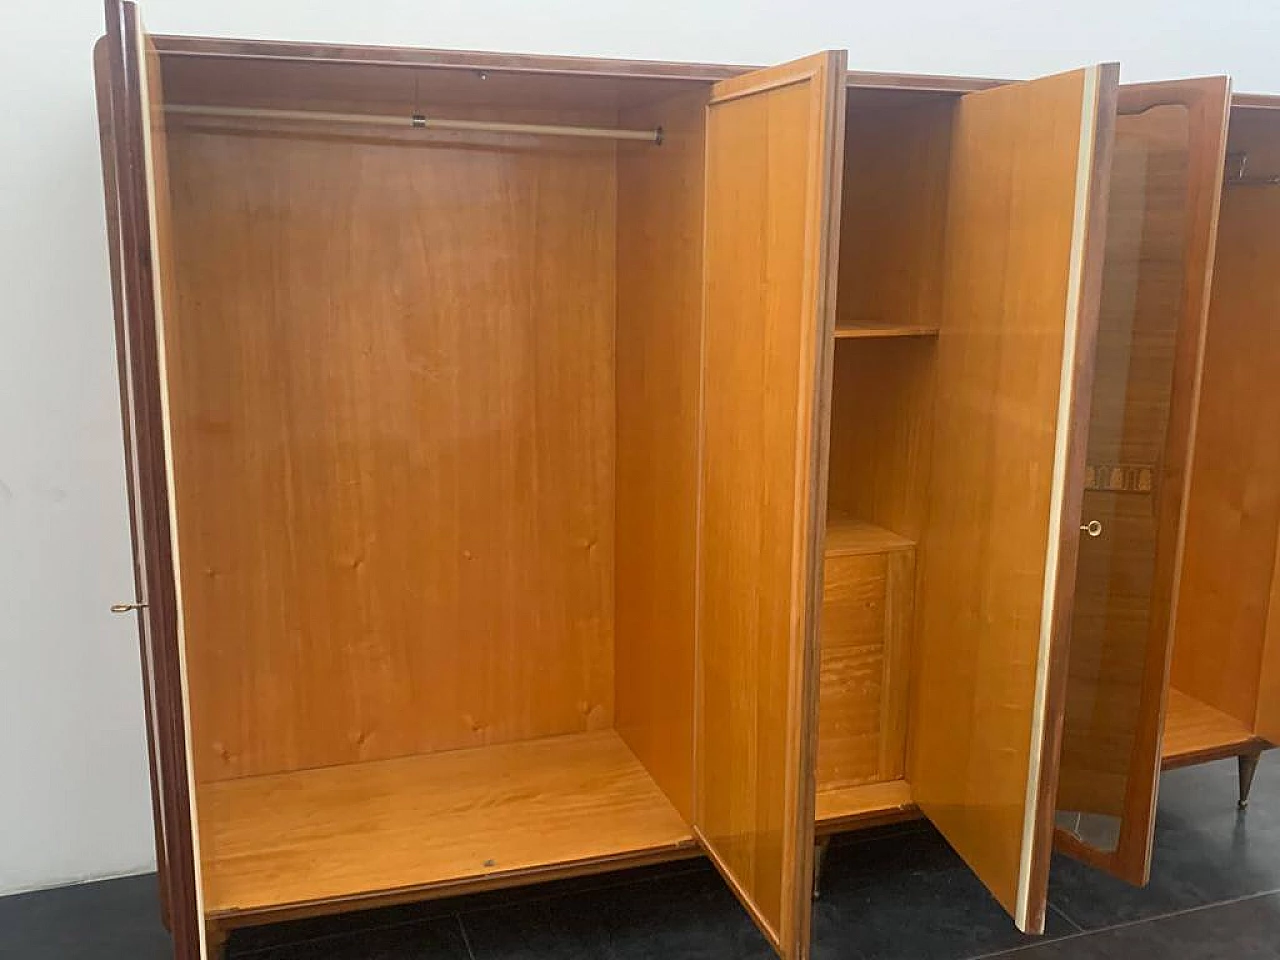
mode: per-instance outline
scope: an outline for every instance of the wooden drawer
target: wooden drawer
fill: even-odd
[[[818,790],[902,778],[904,769],[907,678],[914,561],[914,549],[908,548],[860,555],[828,556],[824,567],[824,591],[821,628],[821,664],[818,769]]]

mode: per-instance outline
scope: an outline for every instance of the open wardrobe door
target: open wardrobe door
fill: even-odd
[[[954,112],[946,222],[943,312],[937,346],[937,398],[932,449],[930,515],[924,528],[908,777],[917,803],[1025,932],[1043,931],[1052,838],[1060,727],[1084,469],[1084,448],[1118,69],[1111,64],[965,95]]]
[[[127,458],[136,591],[134,602],[120,606],[119,612],[136,611],[139,618],[159,869],[165,918],[172,935],[176,960],[200,960],[204,953],[188,767],[188,748],[175,564],[172,545],[162,377],[163,355],[163,314],[166,296],[167,183],[157,61],[133,4],[107,0],[107,34],[94,50],[112,264],[121,395]]]
[[[1121,87],[1119,94],[1092,399],[1087,434],[1087,463],[1081,513],[1083,528],[1077,572],[1056,821],[1059,849],[1130,882],[1143,885],[1148,879],[1185,525],[1225,151],[1230,92],[1228,79],[1221,77]]]
[[[828,53],[718,83],[707,110],[704,293],[697,617],[695,830],[704,848],[781,957],[802,958],[808,954],[814,823],[814,755],[816,751],[817,617],[820,603],[834,286],[845,54]]]

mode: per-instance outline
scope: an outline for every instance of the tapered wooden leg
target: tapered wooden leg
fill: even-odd
[[[1239,785],[1239,801],[1238,806],[1243,809],[1247,806],[1254,775],[1260,759],[1261,753],[1252,753],[1239,756],[1238,761]]]
[[[823,868],[831,839],[829,835],[821,838],[816,842],[813,866],[813,899],[817,900],[820,896],[820,887]]]
[[[229,930],[215,921],[209,920],[206,924],[206,940],[208,960],[223,960],[226,955],[226,948],[229,935]]]

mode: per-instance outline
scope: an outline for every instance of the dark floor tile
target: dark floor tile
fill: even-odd
[[[116,879],[0,898],[0,957],[4,960],[172,960],[172,944],[161,922],[155,874]]]
[[[469,955],[457,917],[445,916],[395,926],[359,929],[347,933],[290,943],[283,943],[260,951],[245,953],[237,949],[231,956],[255,960],[469,960]]]
[[[1277,960],[1280,956],[1280,894],[1271,894],[1197,909],[1158,919],[1148,920],[999,955],[1004,960]]]
[[[717,874],[708,868],[661,879],[557,898],[478,910],[461,915],[475,960],[770,960],[774,953]]]
[[[1012,947],[1035,940],[1019,934],[1010,918],[969,869],[934,830],[928,830],[885,837],[870,843],[850,843],[832,846],[824,872],[821,896],[815,905],[813,960],[953,960]],[[1077,929],[1052,911],[1048,921],[1047,936],[1062,937]]]
[[[301,941],[353,935],[362,931],[417,922],[492,907],[561,897],[673,876],[692,870],[711,869],[703,860],[685,860],[645,867],[608,872],[448,898],[238,929],[231,934],[230,951],[233,958],[255,953],[279,945]]]
[[[1234,759],[1168,772],[1162,778],[1151,879],[1147,888],[1135,888],[1061,856],[1053,861],[1049,902],[1085,930],[1100,928],[1272,890],[1280,890],[1280,752],[1264,753],[1257,771],[1250,805],[1244,812],[1237,809],[1238,785]]]

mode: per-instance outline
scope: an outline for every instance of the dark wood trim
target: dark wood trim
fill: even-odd
[[[1280,109],[1280,95],[1248,94],[1232,94],[1231,103],[1232,108],[1261,109]]]
[[[1018,82],[1004,79],[969,77],[955,77],[936,75],[904,74],[857,71],[849,71],[846,75],[846,85],[851,88],[963,94],[979,91]]]
[[[695,63],[560,56],[380,46],[229,39],[154,34],[151,38],[161,56],[212,59],[257,59],[496,71],[644,79],[701,80],[710,82],[735,77],[761,68],[753,65]],[[1013,82],[1003,79],[857,71],[846,71],[846,86],[856,88],[964,94]]]
[[[1059,558],[1048,657],[1044,711],[1045,719],[1040,744],[1032,744],[1042,757],[1036,802],[1037,817],[1032,841],[1029,903],[1025,931],[1039,933],[1044,929],[1049,872],[1052,853],[1069,662],[1069,649],[1074,605],[1088,435],[1105,249],[1108,203],[1118,95],[1119,64],[1101,64],[1089,195],[1074,364],[1071,370],[1073,403],[1068,431],[1066,472],[1058,546]]]
[[[685,842],[665,849],[603,857],[571,864],[507,873],[497,873],[460,882],[452,881],[370,895],[360,895],[302,904],[283,905],[243,911],[219,911],[210,914],[209,919],[224,930],[403,904],[467,895],[497,889],[508,889],[557,880],[598,874],[703,857],[703,851],[692,838]]]
[[[827,511],[834,352],[845,139],[847,55],[844,51],[827,52],[827,70],[818,77],[828,85],[822,96],[825,155],[818,170],[823,179],[817,212],[820,250],[813,352],[814,392],[810,414],[810,438],[807,519],[805,557],[804,634],[799,669],[803,672],[797,716],[799,797],[795,812],[796,822],[787,826],[795,841],[791,905],[786,906],[784,885],[784,915],[791,913],[791,942],[782,944],[783,957],[808,958],[811,940],[816,824],[816,774],[818,750],[820,683],[820,622],[824,584],[824,547]]]
[[[131,495],[135,561],[139,577],[143,643],[144,675],[147,679],[157,803],[161,817],[168,916],[177,960],[200,960],[201,934],[190,801],[174,563],[172,552],[158,357],[157,305],[154,298],[151,216],[143,124],[151,122],[143,96],[137,14],[134,3],[106,0],[106,79],[111,107],[110,146],[104,143],[107,182],[115,184],[109,214],[113,214],[114,257],[119,358]]]
[[[710,82],[739,75],[754,68],[744,66],[539,55],[398,47],[227,39],[199,37],[155,35],[151,38],[161,56],[235,60],[256,59],[516,72],[521,73],[558,74],[639,79],[701,80]]]
[[[913,803],[900,807],[874,811],[818,821],[815,833],[818,838],[839,834],[854,833],[864,830],[905,822],[927,819],[923,812]]]
[[[1162,757],[1161,770],[1170,770],[1235,757],[1256,753],[1275,748],[1275,744],[1259,737],[1248,737],[1238,741],[1186,753]]]
[[[117,348],[117,373],[120,395],[124,464],[131,462],[132,438],[128,400],[124,387],[128,374],[123,346],[125,339],[123,292],[121,288],[120,218],[115,164],[116,145],[112,123],[113,112],[108,42],[104,36],[95,44],[93,54],[96,98],[112,286],[112,298]],[[161,916],[166,929],[170,928],[166,840],[160,797],[160,785],[154,710],[150,693],[153,687],[143,622],[140,617],[137,621],[140,662],[144,694],[143,702],[147,741],[149,775],[152,803],[153,827],[161,906]],[[144,566],[138,560],[139,545],[135,538],[133,553],[134,592],[130,599],[144,595]],[[130,531],[136,531],[138,511],[133,483],[126,483]]]
[[[1138,113],[1168,103],[1187,107],[1189,164],[1181,315],[1176,332],[1173,383],[1159,485],[1164,492],[1158,498],[1156,561],[1151,623],[1141,693],[1140,721],[1130,765],[1119,843],[1103,868],[1129,882],[1143,885],[1149,878],[1159,774],[1162,734],[1174,640],[1173,632],[1178,600],[1204,352],[1225,153],[1230,93],[1227,77],[1144,85],[1122,93],[1121,106],[1128,113]]]

